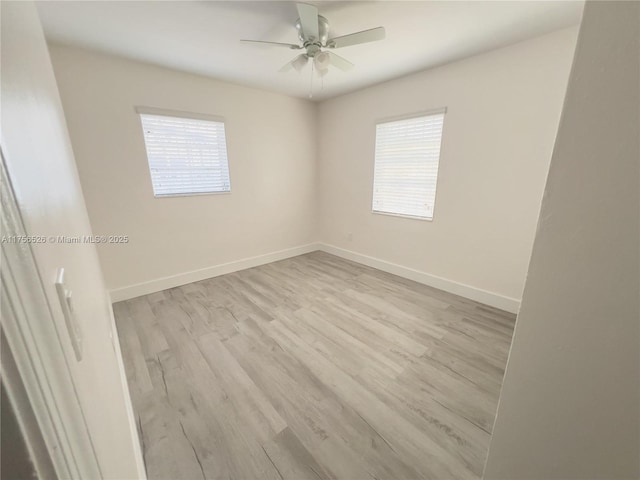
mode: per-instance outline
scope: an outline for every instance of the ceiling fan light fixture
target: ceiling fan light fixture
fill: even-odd
[[[308,62],[308,58],[306,55],[302,54],[297,57],[293,60],[292,65],[296,71],[300,72]]]
[[[314,61],[315,67],[319,72],[328,70],[330,63],[330,59],[329,55],[325,52],[321,52],[317,54],[316,54],[314,58]]]

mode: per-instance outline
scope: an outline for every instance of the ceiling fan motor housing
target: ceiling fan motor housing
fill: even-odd
[[[307,44],[321,46],[325,45],[329,38],[329,21],[324,17],[318,14],[318,30],[320,38],[316,39],[304,39],[300,18],[297,18],[295,26],[298,33],[298,37],[305,47],[307,47]]]

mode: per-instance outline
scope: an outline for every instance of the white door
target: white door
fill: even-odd
[[[1,29],[1,125],[0,142],[6,170],[3,180],[3,235],[18,239],[3,243],[2,287],[6,300],[12,308],[2,320],[9,343],[39,421],[60,477],[85,479],[137,479],[146,477],[109,297],[103,279],[95,245],[81,241],[77,243],[60,242],[58,238],[86,238],[92,234],[55,78],[37,9],[33,2],[2,2]],[[65,295],[60,300],[55,283],[62,268],[65,273]],[[27,235],[32,241],[19,240],[18,235]]]

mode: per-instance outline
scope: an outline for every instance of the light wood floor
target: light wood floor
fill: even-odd
[[[321,252],[305,255],[114,304],[118,329],[149,479],[345,479],[439,479],[478,478],[482,474],[514,323],[513,315]]]

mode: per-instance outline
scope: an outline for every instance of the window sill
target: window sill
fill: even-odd
[[[229,191],[219,192],[209,192],[191,193],[169,194],[162,194],[158,195],[154,194],[154,198],[161,198],[184,197],[199,196],[216,195],[220,195],[231,194],[230,189]]]
[[[388,216],[404,218],[408,219],[424,221],[431,222],[433,221],[433,217],[422,217],[409,215],[401,214],[386,212],[372,210],[372,214],[375,214]]]

